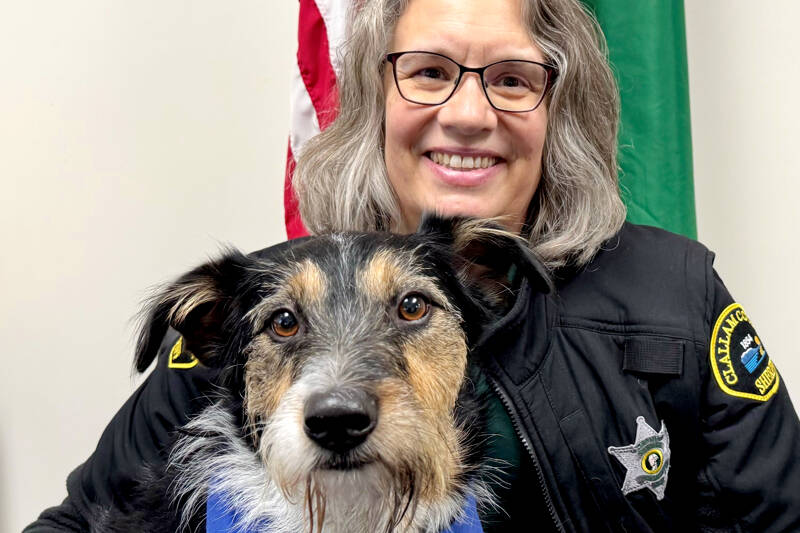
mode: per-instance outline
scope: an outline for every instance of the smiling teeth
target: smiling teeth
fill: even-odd
[[[430,152],[428,157],[436,163],[455,170],[482,168],[487,168],[497,163],[497,158],[484,156],[483,157],[463,156],[456,154],[452,155],[438,152]]]

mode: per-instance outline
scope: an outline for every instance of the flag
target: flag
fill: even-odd
[[[696,236],[685,30],[683,0],[664,2],[617,0],[582,0],[598,19],[608,41],[610,59],[619,84],[621,96],[621,120],[619,140],[620,183],[622,196],[628,207],[628,219],[633,222],[657,226],[692,237]],[[294,159],[306,141],[330,123],[336,114],[336,50],[344,40],[347,9],[352,0],[300,0],[297,60],[292,89],[292,118],[287,160],[284,197],[287,234],[289,238],[305,235],[291,184]]]
[[[622,196],[628,208],[628,221],[652,225],[695,238],[696,228],[692,159],[687,56],[683,0],[666,1],[634,0],[582,0],[597,17],[608,43],[610,60],[619,85],[621,100],[621,119],[619,137],[620,184]]]
[[[297,200],[292,187],[292,176],[295,164],[295,155],[299,153],[305,142],[330,124],[335,117],[337,108],[336,87],[336,73],[338,69],[337,50],[344,40],[347,10],[351,0],[300,0],[299,12],[297,60],[292,78],[291,97],[291,123],[288,147],[284,191],[285,221],[288,238],[293,239],[307,234],[299,215]]]

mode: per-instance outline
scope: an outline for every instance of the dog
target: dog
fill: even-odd
[[[470,374],[472,351],[484,326],[497,319],[514,296],[510,272],[546,291],[548,275],[520,238],[482,220],[426,215],[415,234],[345,233],[306,238],[266,257],[230,251],[171,283],[152,300],[137,346],[136,367],[142,372],[150,365],[169,325],[182,333],[184,344],[204,365],[221,368],[220,398],[179,431],[165,469],[142,471],[140,487],[126,503],[125,512],[107,509],[98,514],[95,531],[155,531],[202,530],[207,509],[220,505],[238,531],[354,533],[392,532],[440,532],[464,517],[465,502],[491,503],[482,468],[482,412]]]

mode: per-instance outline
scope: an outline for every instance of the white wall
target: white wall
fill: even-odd
[[[297,2],[293,0],[218,2],[207,0],[112,2],[77,0],[70,2],[16,2],[5,7],[0,23],[0,247],[0,347],[5,369],[0,378],[0,531],[17,531],[43,508],[63,498],[66,473],[89,455],[103,427],[139,381],[129,376],[133,328],[130,321],[148,287],[177,275],[228,242],[249,251],[283,239],[282,182],[288,122],[288,85],[294,53]],[[796,398],[800,398],[800,361],[793,341],[798,253],[798,151],[800,112],[796,98],[800,38],[790,34],[790,25],[800,19],[800,6],[792,0],[772,0],[755,9],[745,0],[686,0],[700,238],[718,252],[717,266],[731,289],[751,315]]]
[[[717,253],[716,267],[731,292],[748,313],[782,375],[796,405],[800,400],[800,352],[794,335],[800,327],[796,306],[800,298],[800,205],[800,102],[797,95],[800,82],[800,36],[797,32],[797,23],[800,19],[800,4],[794,0],[769,0],[758,4],[745,0],[686,0],[686,17],[696,197],[699,239]]]
[[[289,80],[296,46],[297,0],[224,2],[209,0],[69,1],[5,2],[0,17],[0,351],[3,358],[0,388],[0,531],[18,531],[45,507],[62,501],[66,474],[90,455],[103,428],[139,381],[130,377],[134,327],[131,321],[149,287],[176,276],[218,250],[226,242],[249,251],[283,240],[282,183],[288,135]]]

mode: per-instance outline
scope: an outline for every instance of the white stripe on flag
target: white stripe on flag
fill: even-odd
[[[347,17],[352,0],[316,0],[317,7],[324,21],[329,45],[329,52],[331,64],[338,77],[340,70],[338,52],[346,37],[346,31]]]
[[[294,62],[291,84],[290,115],[291,119],[290,140],[290,147],[296,161],[306,141],[320,132],[320,129],[315,109],[301,76],[298,64]]]

